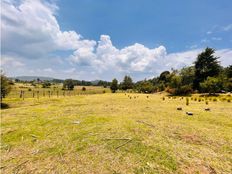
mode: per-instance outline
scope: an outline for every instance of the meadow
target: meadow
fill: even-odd
[[[30,98],[9,97],[3,100],[9,105],[8,109],[1,110],[1,173],[46,173],[115,174],[133,173],[137,174],[172,173],[197,173],[210,174],[223,173],[228,174],[232,173],[232,103],[230,94],[207,98],[196,95],[187,98],[190,104],[186,105],[187,97],[170,97],[164,93],[148,94],[126,93],[106,93],[100,94],[51,97]],[[193,112],[192,116],[186,115],[186,112]],[[182,107],[182,110],[177,110],[177,107]],[[205,108],[210,108],[210,111],[205,111]]]

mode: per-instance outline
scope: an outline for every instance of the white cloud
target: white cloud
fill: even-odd
[[[1,39],[3,43],[2,48],[3,54],[7,54],[12,53],[22,56],[26,58],[38,58],[45,57],[51,52],[59,50],[74,50],[78,48],[84,47],[95,44],[95,41],[87,40],[83,40],[80,34],[79,34],[74,31],[61,31],[58,23],[56,19],[55,14],[58,8],[55,4],[51,4],[40,0],[24,0],[17,6],[10,1],[6,2],[5,0],[1,3],[2,7],[1,16],[2,22],[1,27],[2,33],[2,37]]]
[[[23,63],[12,57],[7,57],[3,56],[5,57],[1,57],[1,66],[6,67],[12,68],[16,68],[24,66],[24,63]]]
[[[45,72],[51,73],[55,71],[51,68],[46,68],[42,70]]]
[[[216,51],[215,55],[219,57],[221,58],[219,59],[222,65],[225,66],[232,65],[232,49],[222,49],[217,51]]]
[[[229,31],[232,30],[232,24],[230,24],[228,25],[223,27],[224,32],[225,31]]]
[[[223,39],[220,37],[212,37],[211,39],[214,41],[221,41]]]

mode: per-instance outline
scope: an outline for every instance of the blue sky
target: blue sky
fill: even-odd
[[[212,46],[218,49],[231,47],[232,33],[231,31],[227,33],[221,31],[220,27],[226,26],[232,22],[232,1],[228,0],[224,0],[220,1],[216,0],[180,0],[176,1],[164,0],[97,0],[78,0],[74,1],[68,0],[66,1],[57,1],[60,8],[57,18],[60,23],[61,27],[67,30],[74,30],[78,31],[86,38],[97,40],[101,34],[106,34],[111,36],[111,39],[116,47],[122,48],[137,42],[145,45],[151,48],[160,45],[165,45],[169,52],[174,52],[188,50],[190,46],[197,45],[200,47]],[[224,39],[223,41],[211,40],[214,37]],[[209,43],[200,42],[204,39],[209,39]],[[215,30],[211,35],[207,34],[210,30]]]
[[[1,3],[1,17],[2,21],[1,25],[2,37],[1,35],[2,50],[1,55],[2,63],[2,67],[8,76],[31,75],[49,76],[59,78],[70,78],[90,80],[99,79],[110,80],[115,77],[121,80],[124,75],[131,75],[135,80],[139,80],[152,77],[157,75],[164,70],[191,65],[197,55],[207,46],[212,47],[216,49],[216,55],[220,56],[220,60],[223,66],[232,65],[232,1],[228,0],[193,0],[189,1],[183,0],[174,1],[168,0],[75,0],[20,0],[3,0]]]

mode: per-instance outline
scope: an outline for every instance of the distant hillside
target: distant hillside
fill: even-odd
[[[14,77],[9,77],[12,79],[18,79],[22,81],[31,81],[39,79],[43,81],[50,81],[56,83],[63,83],[64,80],[62,79],[58,79],[50,77],[40,76],[18,76]],[[97,86],[109,86],[109,84],[110,82],[99,80],[88,81],[82,80],[77,80],[73,79],[76,86],[77,85],[88,86],[92,85]]]
[[[48,81],[55,79],[51,77],[37,76],[15,76],[17,77],[12,77],[12,79],[18,79],[24,81],[30,81],[37,80],[39,77],[39,79],[44,81],[45,80],[50,80]]]

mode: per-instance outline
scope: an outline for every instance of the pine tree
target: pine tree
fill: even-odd
[[[199,90],[200,86],[200,83],[206,80],[208,76],[209,77],[214,77],[218,75],[220,71],[221,68],[219,64],[218,57],[214,56],[215,50],[207,47],[203,52],[199,54],[196,61],[195,62],[195,74],[194,85],[194,89]]]

